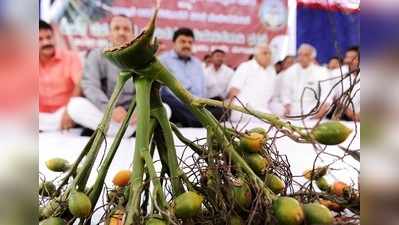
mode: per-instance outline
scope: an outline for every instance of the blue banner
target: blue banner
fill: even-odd
[[[359,46],[360,42],[360,14],[359,10],[342,10],[331,7],[325,7],[313,4],[309,5],[299,3],[297,7],[297,48],[303,43],[308,43],[312,45],[317,49],[318,53],[317,59],[320,64],[327,63],[329,58],[335,56],[342,56],[347,48],[353,46]]]

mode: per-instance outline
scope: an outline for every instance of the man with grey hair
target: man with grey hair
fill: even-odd
[[[265,112],[271,112],[269,104],[274,92],[275,81],[276,77],[276,72],[271,61],[272,51],[266,43],[261,43],[255,47],[254,58],[239,65],[229,85],[228,92],[227,103],[243,104],[247,107]],[[241,113],[233,111],[230,118],[234,122],[249,119]]]
[[[329,78],[329,74],[327,69],[314,63],[317,55],[316,49],[312,45],[304,43],[299,47],[297,57],[297,62],[281,74],[283,81],[282,89],[280,90],[282,103],[284,107],[284,114],[287,116],[293,116],[306,115],[312,112],[312,118],[318,119],[324,117],[328,110],[328,106],[331,98],[327,97],[330,87],[330,82],[320,82]],[[322,104],[325,99],[326,103]]]

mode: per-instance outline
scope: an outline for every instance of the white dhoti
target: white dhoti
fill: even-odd
[[[92,103],[88,99],[81,97],[73,97],[70,101],[67,107],[68,112],[74,122],[84,127],[94,130],[97,128],[103,117],[104,113],[99,109]],[[107,136],[115,136],[121,125],[121,123],[118,123],[111,120],[107,133]],[[136,127],[131,125],[129,125],[126,130],[124,137],[126,138],[132,136],[135,131]],[[169,119],[171,115],[171,111],[169,105],[164,104]]]
[[[61,122],[63,115],[65,111],[65,107],[62,107],[56,111],[52,113],[39,112],[39,130],[42,131],[56,131],[61,130]]]

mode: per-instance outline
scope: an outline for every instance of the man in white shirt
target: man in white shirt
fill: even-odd
[[[275,91],[273,98],[270,104],[273,113],[279,116],[284,116],[285,111],[284,107],[282,103],[282,98],[281,94],[283,86],[284,76],[282,76],[283,73],[295,63],[295,57],[291,55],[287,55],[282,61],[282,66],[279,74],[276,70],[277,74],[277,78],[276,78],[274,91]]]
[[[230,83],[227,101],[238,105],[242,104],[246,107],[268,113],[271,112],[269,104],[274,92],[276,73],[273,64],[271,64],[271,50],[267,44],[259,44],[255,49],[254,59],[242,63],[237,69]],[[250,118],[246,115],[236,111],[232,111],[230,119],[234,122],[244,121]]]
[[[339,68],[342,64],[342,60],[337,56],[334,56],[330,58],[327,65],[326,64],[327,69],[330,69],[328,70],[333,71]]]
[[[293,65],[296,61],[295,56],[289,55],[287,55],[283,60],[282,66],[282,70],[281,72],[286,70]]]
[[[351,47],[346,51],[344,59],[344,65],[340,68],[335,69],[331,74],[335,79],[332,80],[332,84],[334,87],[334,99],[337,105],[343,105],[346,99],[350,98],[352,104],[354,105],[350,104],[344,109],[343,114],[341,119],[346,119],[354,121],[360,121],[360,75],[359,70],[360,60],[360,52],[358,47]],[[349,94],[344,98],[345,93]],[[350,95],[348,92],[350,91]]]
[[[225,53],[223,50],[217,49],[211,53],[212,62],[205,70],[206,88],[207,98],[222,100],[226,98],[227,94],[227,89],[230,81],[233,76],[234,72],[232,69],[224,64],[225,57]]]
[[[311,113],[311,117],[317,119],[322,118],[327,113],[330,102],[330,97],[327,96],[331,87],[330,82],[326,81],[329,77],[329,73],[327,69],[314,63],[317,55],[316,49],[312,46],[308,44],[302,44],[298,50],[297,62],[281,74],[283,81],[281,92],[282,103],[284,106],[286,116],[296,116],[307,115]]]
[[[206,68],[210,66],[211,62],[212,61],[211,56],[210,54],[206,54],[203,58],[202,63],[203,70],[205,71]]]

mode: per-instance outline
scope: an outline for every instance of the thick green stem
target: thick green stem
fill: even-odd
[[[162,130],[163,134],[163,139],[166,149],[166,157],[169,174],[171,181],[173,192],[176,196],[180,195],[180,194],[184,193],[184,188],[180,180],[180,176],[184,173],[179,169],[178,163],[173,135],[171,126],[165,109],[162,103],[159,92],[159,83],[154,83],[152,90],[151,97],[151,115],[156,118]],[[159,155],[163,154],[160,151],[164,148],[158,148]],[[158,143],[157,142],[158,146],[162,143]]]
[[[96,158],[99,150],[102,144],[108,129],[109,123],[111,119],[112,113],[113,108],[114,108],[126,82],[131,78],[131,72],[125,72],[123,71],[118,75],[116,85],[107,106],[103,117],[96,131],[96,134],[93,143],[87,156],[81,172],[76,177],[73,184],[74,189],[77,185],[79,191],[84,191],[87,181],[89,177]]]
[[[148,211],[147,207],[149,202],[150,196],[149,190],[150,184],[149,186],[150,180],[150,176],[147,170],[145,173],[144,185],[145,183],[146,187],[144,189],[144,194],[143,192],[144,198],[144,199],[141,205],[141,208],[143,215],[147,215]],[[155,137],[155,133],[153,132],[150,133],[154,133],[154,136],[151,141],[150,146],[150,153],[153,158],[156,146]],[[161,176],[162,178],[162,175]],[[162,183],[162,180],[161,181]]]
[[[107,131],[109,122],[111,118],[112,113],[112,109],[113,109],[126,81],[131,78],[131,72],[121,72],[118,77],[116,86],[114,90],[110,100],[107,106],[106,112],[103,117],[98,127],[81,153],[70,172],[68,173],[67,177],[63,180],[63,184],[68,181],[68,177],[75,172],[77,168],[80,161],[85,157],[85,161],[82,168],[74,179],[72,186],[71,185],[61,197],[66,200],[68,197],[70,192],[76,190],[80,191],[84,191],[93,166],[99,150],[105,137],[104,136]]]
[[[219,123],[217,123],[213,116],[205,109],[201,108],[197,105],[193,104],[195,99],[190,92],[185,89],[182,85],[159,61],[155,60],[146,70],[146,72],[151,71],[151,74],[155,74],[154,78],[159,80],[171,90],[182,102],[186,104],[190,110],[199,120],[204,126],[212,129],[215,136],[218,139],[219,143],[225,146],[224,150],[238,167],[242,168],[249,176],[252,181],[265,193],[266,198],[270,201],[275,198],[275,195],[263,182],[253,171],[246,162],[235,150],[231,143],[227,139],[222,128],[221,128]]]
[[[131,193],[129,197],[127,217],[126,218],[125,225],[136,225],[140,224],[140,207],[144,168],[145,162],[143,157],[143,153],[148,150],[149,146],[150,118],[150,93],[151,85],[152,81],[144,78],[139,78],[134,81],[136,89],[137,117],[136,136],[135,149],[133,161],[133,168],[130,187]]]
[[[308,139],[308,135],[304,130],[304,128],[302,127],[295,126],[287,122],[281,120],[278,116],[251,109],[247,107],[244,107],[233,104],[227,104],[221,101],[211,99],[197,98],[192,102],[193,105],[201,107],[208,106],[212,106],[224,108],[233,110],[252,115],[259,118],[264,120],[276,127],[279,128],[285,128],[289,130],[297,133],[303,138],[306,140]]]
[[[163,135],[162,129],[159,126],[155,129],[154,134],[154,143],[155,141],[157,151],[159,155],[162,166],[163,171],[170,175],[169,168],[167,164],[167,150],[165,145],[165,141]]]
[[[145,170],[145,176],[143,190],[144,188],[144,199],[141,205],[142,215],[146,215],[147,213],[147,207],[149,200],[150,196],[149,193],[149,189],[150,185],[151,177],[149,173],[148,168],[144,168]],[[153,156],[155,151],[156,145],[154,139],[154,131],[157,125],[158,125],[155,119],[151,118],[150,121],[150,130],[149,134],[150,146],[150,154],[152,158]]]
[[[102,164],[99,170],[99,173],[93,186],[93,188],[89,196],[93,205],[96,205],[97,202],[103,187],[104,181],[107,174],[108,170],[115,155],[123,137],[129,125],[130,121],[130,119],[134,111],[135,107],[135,98],[133,98],[131,103],[130,104],[127,112],[127,116],[124,119],[121,126],[116,135],[103,163]]]
[[[167,208],[167,203],[163,192],[161,183],[160,182],[160,178],[156,175],[156,171],[154,165],[154,163],[149,151],[147,150],[148,151],[143,151],[142,154],[152,182],[154,186],[154,196],[156,196],[156,201],[159,205],[160,204],[161,209],[164,210]]]

